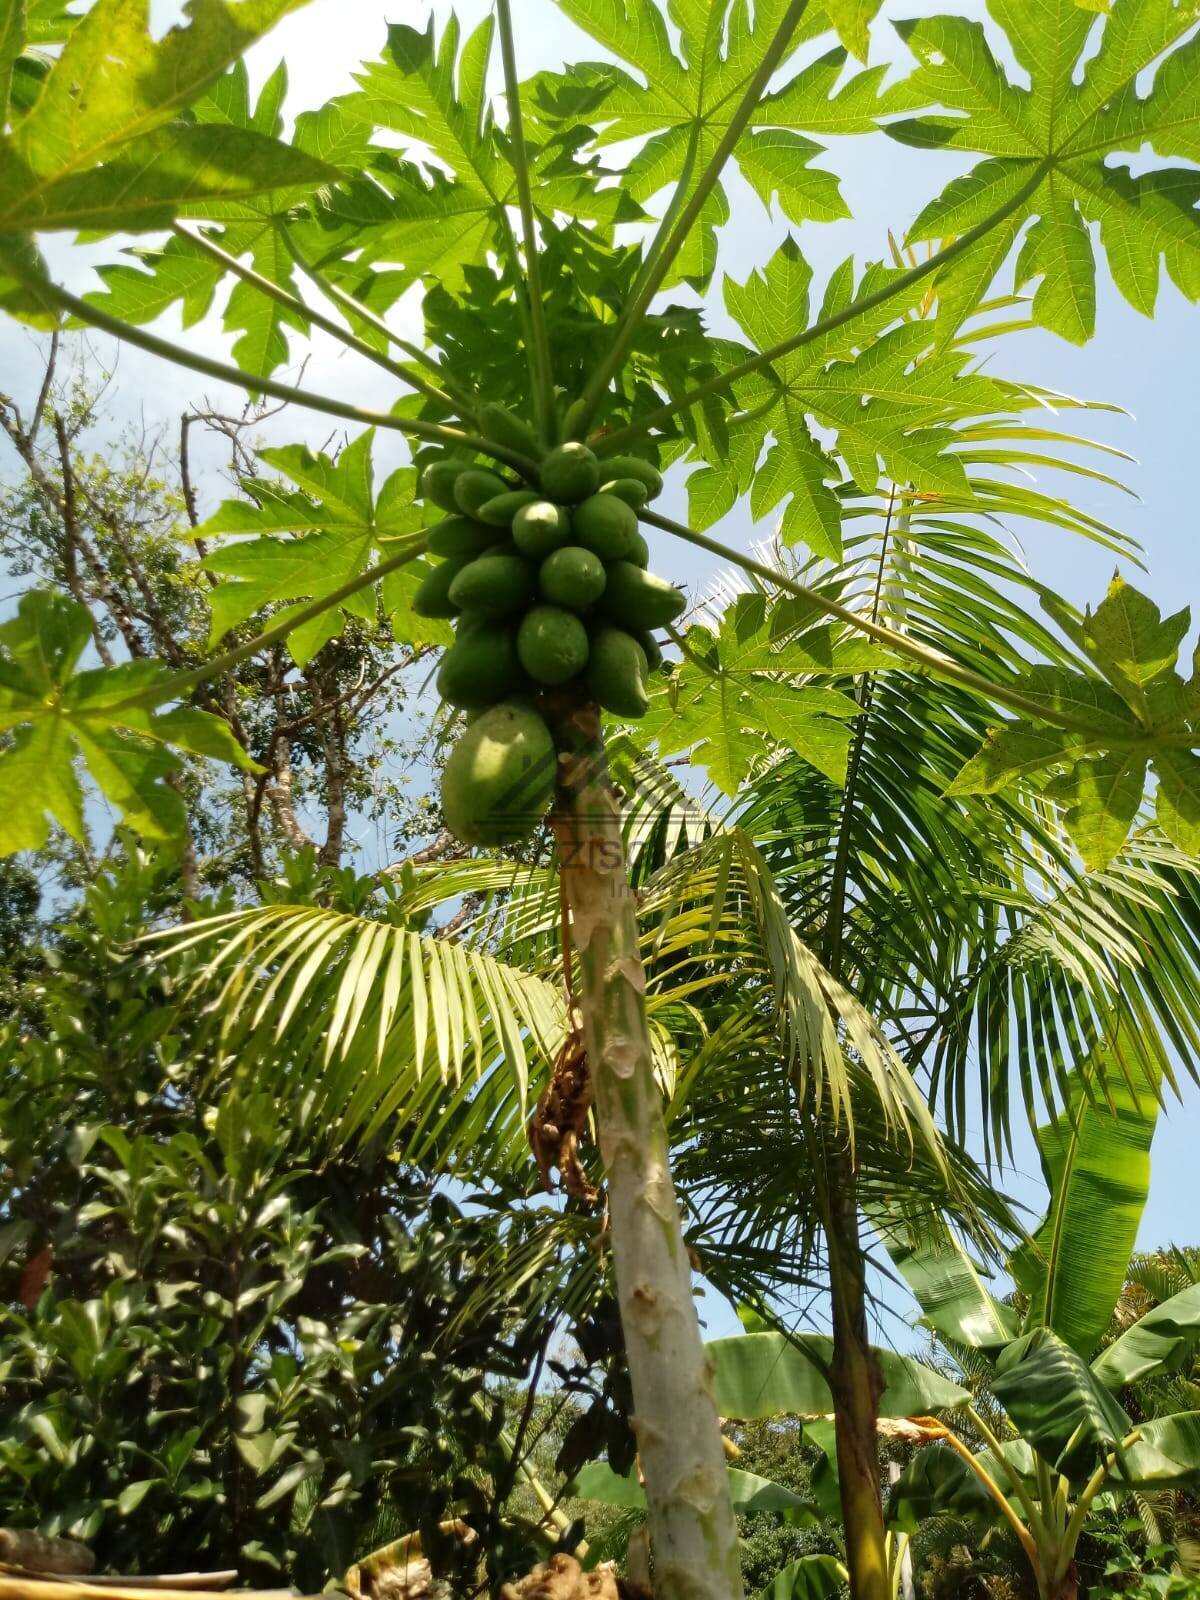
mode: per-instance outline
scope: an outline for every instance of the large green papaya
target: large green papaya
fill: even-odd
[[[653,499],[662,493],[664,485],[662,475],[653,464],[636,456],[608,456],[599,461],[601,485],[624,479],[636,479],[645,485],[649,499]]]
[[[457,575],[470,560],[470,555],[445,560],[427,568],[413,596],[412,609],[419,616],[429,618],[448,619],[457,616],[460,608],[449,598],[449,589]]]
[[[423,469],[420,480],[420,492],[422,497],[448,512],[457,513],[460,508],[454,496],[454,489],[459,476],[466,470],[466,463],[460,460],[442,459],[431,462]]]
[[[502,530],[495,529],[466,516],[459,515],[446,518],[429,530],[428,551],[435,556],[453,559],[476,556],[495,545],[503,536]]]
[[[640,719],[648,708],[647,682],[648,666],[646,655],[638,640],[621,628],[603,625],[592,633],[586,679],[590,695],[601,707],[622,716]]]
[[[573,539],[575,543],[593,551],[604,562],[624,560],[632,551],[638,530],[637,512],[623,500],[615,496],[594,494],[575,507],[572,516]]]
[[[540,465],[540,480],[542,489],[547,498],[560,503],[573,504],[583,500],[596,492],[600,481],[600,465],[596,456],[585,444],[570,442],[557,447],[546,455]]]
[[[460,609],[472,611],[488,617],[502,617],[524,608],[534,597],[537,587],[537,566],[518,555],[500,551],[481,556],[464,567],[450,586],[450,598]]]
[[[556,766],[555,746],[545,722],[530,706],[502,702],[473,721],[461,735],[444,768],[441,783],[443,813],[448,829],[465,844],[493,846],[514,843],[530,836],[543,818],[553,798]]]
[[[518,549],[528,556],[543,559],[553,551],[566,545],[571,538],[572,520],[567,508],[554,502],[536,497],[532,502],[518,509],[512,523],[512,538]]]
[[[648,631],[639,631],[635,636],[641,646],[646,657],[649,672],[653,673],[663,665],[664,658],[662,648],[652,632]]]
[[[614,496],[624,501],[636,510],[645,505],[650,498],[649,491],[645,483],[636,478],[619,478],[601,483],[599,493]]]
[[[470,468],[460,473],[454,484],[454,497],[459,510],[472,517],[477,517],[482,507],[490,501],[509,492],[512,486],[497,474],[483,468]]]
[[[444,652],[437,676],[437,688],[442,700],[461,709],[474,710],[492,706],[523,688],[526,680],[517,654],[514,630],[492,620],[472,617],[467,627],[460,621],[454,644]]]
[[[604,614],[619,625],[637,631],[660,628],[675,620],[687,606],[683,593],[658,576],[645,571],[628,561],[617,561],[607,568],[607,581],[601,603]]]
[[[582,671],[587,662],[589,649],[587,630],[575,614],[558,606],[538,605],[527,611],[520,624],[517,635],[518,656],[523,667],[537,683],[547,686],[561,685]]]
[[[539,574],[539,586],[545,599],[556,605],[575,611],[586,611],[603,593],[606,583],[606,572],[603,564],[594,552],[572,545],[555,551],[543,561]]]
[[[624,558],[636,566],[645,569],[649,566],[650,558],[650,550],[647,541],[639,529],[635,534],[629,553]]]
[[[513,523],[514,518],[523,506],[539,501],[540,497],[536,491],[525,489],[508,490],[483,503],[480,508],[478,515],[481,521],[498,528],[509,528]]]

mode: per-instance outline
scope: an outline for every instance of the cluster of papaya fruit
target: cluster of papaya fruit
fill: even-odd
[[[541,694],[558,690],[630,719],[646,713],[648,676],[663,660],[654,632],[675,620],[686,606],[682,592],[647,571],[649,552],[637,512],[663,489],[655,466],[632,456],[600,458],[583,443],[567,443],[542,453],[521,420],[496,405],[480,421],[491,438],[539,457],[536,487],[507,480],[496,471],[454,459],[439,459],[424,467],[419,488],[426,501],[449,514],[429,531],[428,552],[435,560],[412,602],[419,615],[453,620],[456,640],[443,656],[436,683],[443,701],[468,713],[468,723],[443,771],[443,805],[448,827],[467,843],[511,843],[531,833],[551,800],[554,769],[553,740],[538,708]]]

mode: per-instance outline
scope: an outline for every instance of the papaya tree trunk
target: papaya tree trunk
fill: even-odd
[[[557,720],[558,790],[554,822],[580,977],[579,997],[600,1145],[607,1181],[611,1245],[634,1404],[634,1428],[647,1498],[656,1600],[738,1600],[742,1592],[736,1534],[710,1364],[705,1354],[692,1293],[691,1270],[669,1167],[661,1093],[654,1075],[635,904],[624,859],[619,804],[608,776],[597,712],[590,706],[567,711]]]
[[[856,1182],[848,1157],[832,1156],[827,1180],[825,1226],[832,1305],[832,1350],[829,1379],[833,1402],[837,1458],[848,1568],[852,1600],[891,1600],[878,1461],[878,1431],[879,1399],[885,1385],[881,1368],[870,1343],[867,1316],[864,1254],[860,1237]]]

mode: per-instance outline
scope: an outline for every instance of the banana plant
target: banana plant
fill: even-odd
[[[1188,1485],[1200,1479],[1200,1411],[1182,1412],[1135,1424],[1120,1402],[1123,1387],[1182,1366],[1200,1337],[1200,1285],[1193,1283],[1167,1298],[1108,1345],[1099,1348],[1125,1280],[1150,1182],[1150,1147],[1159,1110],[1159,1083],[1134,1058],[1118,1033],[1073,1073],[1064,1110],[1036,1131],[1050,1202],[1041,1226],[1010,1256],[1009,1269],[1018,1294],[1005,1301],[992,1293],[977,1266],[943,1222],[910,1224],[897,1206],[874,1218],[890,1256],[922,1307],[924,1324],[964,1370],[984,1383],[994,1405],[967,1403],[957,1413],[985,1446],[978,1450],[948,1421],[929,1424],[930,1446],[920,1451],[892,1490],[888,1511],[893,1527],[910,1527],[926,1517],[949,1510],[1008,1523],[1029,1558],[1041,1600],[1073,1600],[1079,1591],[1075,1555],[1090,1515],[1114,1495]],[[1105,1094],[1096,1094],[1102,1066],[1110,1070]]]
[[[839,1521],[840,1498],[832,1417],[834,1398],[828,1376],[833,1354],[833,1339],[828,1335],[787,1333],[768,1328],[756,1314],[743,1307],[742,1317],[750,1332],[710,1341],[705,1346],[720,1414],[731,1423],[785,1417],[804,1419],[804,1440],[821,1448],[824,1456],[814,1475],[811,1501],[780,1484],[730,1465],[727,1472],[731,1501],[739,1515],[773,1513],[800,1525]],[[872,1351],[885,1380],[879,1420],[880,1434],[924,1439],[930,1427],[924,1412],[952,1413],[970,1405],[970,1391],[923,1363],[883,1348]],[[790,1562],[760,1592],[754,1600],[823,1600],[842,1591],[850,1576],[842,1560],[816,1553]],[[635,1471],[619,1476],[603,1461],[594,1461],[578,1472],[570,1488],[579,1498],[636,1512],[646,1510],[645,1493]],[[890,1592],[897,1595],[907,1534],[901,1532],[888,1538],[888,1578]]]

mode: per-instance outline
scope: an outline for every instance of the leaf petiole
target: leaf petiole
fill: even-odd
[[[6,267],[44,302],[147,352],[221,382],[353,422],[399,432],[420,439],[486,455],[515,469],[530,481],[536,481],[537,465],[531,458],[478,435],[450,427],[363,408],[256,375],[186,349],[103,311],[38,273],[29,272],[14,258],[6,258]]]

